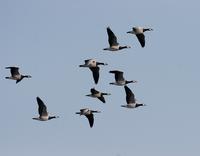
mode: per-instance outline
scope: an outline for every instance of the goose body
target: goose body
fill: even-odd
[[[104,96],[105,95],[112,95],[109,93],[103,93],[99,91],[98,92],[95,88],[91,88],[90,92],[92,93],[85,96],[87,96],[95,98],[97,98],[104,103],[106,102]]]
[[[7,79],[16,80],[16,83],[20,82],[23,78],[31,78],[31,76],[29,75],[23,75],[19,73],[19,67],[6,67],[6,69],[10,69],[11,76],[9,77],[4,77]]]
[[[132,30],[133,31],[129,31],[126,33],[135,34],[142,47],[145,47],[145,37],[144,32],[147,31],[151,31],[154,29],[150,28],[137,27],[133,27]]]
[[[100,111],[97,111],[91,110],[88,108],[83,108],[85,109],[80,109],[80,112],[76,112],[76,114],[85,115],[89,122],[90,127],[92,128],[94,123],[94,117],[93,113],[100,113]]]
[[[48,111],[47,113],[47,108],[43,101],[38,97],[36,98],[38,105],[38,109],[39,117],[36,117],[32,118],[32,119],[40,121],[45,121],[50,120],[56,118],[58,118],[58,116],[49,116]]]
[[[98,65],[107,65],[107,63],[98,62],[94,59],[87,59],[89,60],[85,60],[85,64],[81,65],[78,66],[81,67],[87,67],[92,71],[93,77],[95,84],[97,84],[99,79],[99,71],[100,69]]]
[[[120,46],[117,40],[117,37],[116,36],[110,28],[111,27],[107,27],[107,31],[108,37],[109,47],[108,48],[104,48],[103,50],[116,51],[121,50],[127,48],[132,48],[129,46]]]
[[[137,103],[135,97],[134,93],[130,90],[131,89],[126,86],[124,86],[125,91],[126,95],[126,100],[127,104],[125,105],[121,105],[121,107],[130,108],[135,108],[141,106],[145,106],[145,104],[139,103]]]
[[[115,82],[109,83],[112,85],[123,86],[129,83],[137,83],[137,81],[135,80],[128,81],[124,79],[123,74],[123,72],[118,70],[113,70],[108,73],[111,73],[115,74]]]

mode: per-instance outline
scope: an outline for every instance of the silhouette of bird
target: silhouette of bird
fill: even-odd
[[[141,103],[137,103],[135,97],[134,93],[130,90],[131,89],[126,86],[124,86],[125,91],[126,95],[126,100],[127,104],[125,105],[121,105],[121,107],[130,108],[135,108],[141,106],[146,106],[146,105]]]
[[[108,73],[111,73],[115,74],[115,82],[110,83],[110,84],[119,86],[123,86],[129,83],[137,83],[137,81],[135,80],[128,81],[124,79],[123,74],[123,72],[118,70],[113,70]]]
[[[137,27],[133,27],[132,30],[133,31],[128,31],[127,33],[135,34],[142,47],[146,46],[145,45],[145,37],[144,32],[147,31],[151,31],[154,29],[150,28]]]
[[[87,59],[89,60],[85,60],[85,64],[81,65],[78,66],[81,67],[87,67],[92,71],[93,77],[95,84],[97,84],[99,79],[99,71],[100,69],[98,65],[107,65],[107,63],[98,62],[94,59]]]
[[[91,94],[85,95],[87,96],[95,98],[97,98],[104,103],[106,102],[104,96],[105,95],[112,95],[109,93],[103,93],[99,91],[98,92],[95,88],[91,88],[90,90]]]
[[[121,50],[127,48],[132,48],[129,46],[120,46],[117,40],[117,38],[110,28],[111,27],[107,27],[108,40],[110,47],[102,49],[104,50],[115,51]]]
[[[16,80],[16,83],[20,82],[23,78],[31,78],[31,76],[29,75],[23,75],[19,73],[19,67],[7,67],[4,69],[10,69],[11,75],[10,77],[4,77],[7,79]]]
[[[76,112],[76,114],[85,115],[87,118],[89,122],[90,127],[92,128],[94,123],[94,118],[93,113],[100,113],[100,111],[96,111],[88,109],[89,108],[83,108],[85,109],[80,109],[80,112]]]
[[[47,113],[47,108],[43,101],[38,97],[37,96],[36,100],[37,98],[38,108],[39,117],[32,118],[32,119],[41,121],[45,121],[50,120],[56,118],[58,118],[58,116],[49,116],[48,111]]]

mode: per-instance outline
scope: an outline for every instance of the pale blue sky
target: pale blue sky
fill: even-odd
[[[200,2],[196,0],[187,1],[175,0],[158,0],[146,1],[122,0],[118,1],[110,0],[93,1],[69,0],[0,0],[0,63],[1,75],[0,84],[1,88],[0,131],[0,155],[5,156],[56,156],[81,156],[182,156],[199,156],[200,152],[200,126],[199,122],[200,116],[199,92],[200,86],[200,75],[199,71],[200,61],[199,46],[200,22],[198,16],[200,12]],[[114,80],[113,75],[108,73],[112,69],[123,70],[126,78],[138,80],[138,84],[130,84],[129,88],[133,90],[138,100],[149,106],[131,110],[119,106],[125,103],[125,93],[123,87],[110,86],[109,82]],[[95,58],[100,61],[108,63],[110,65],[102,67],[99,83],[95,86],[90,71],[77,67],[87,58]],[[106,30],[109,25],[118,37],[118,41],[122,44],[133,46],[130,48],[117,53],[107,52],[101,50],[108,46]],[[31,119],[37,115],[36,95],[40,97],[46,104],[50,113],[61,117],[47,122],[39,122]],[[126,33],[134,26],[143,26],[152,27],[155,31],[146,33],[146,48],[141,48],[135,36]],[[14,81],[3,78],[11,73],[3,68],[7,66],[19,66],[21,73],[32,75],[32,79],[25,79],[16,85]],[[95,115],[95,126],[91,129],[86,118],[75,115],[75,112],[84,107],[100,110],[103,112]],[[89,93],[90,88],[94,86],[99,90],[109,92],[113,95],[106,97],[107,103],[103,104],[97,100],[83,96]]]

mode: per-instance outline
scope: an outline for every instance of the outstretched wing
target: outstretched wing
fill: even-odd
[[[142,47],[146,46],[145,45],[145,35],[142,33],[138,34],[136,34],[136,36]]]
[[[11,74],[13,77],[17,75],[20,75],[19,70],[19,68],[17,67],[6,67],[6,69],[10,69]]]
[[[134,103],[135,103],[135,97],[132,91],[126,86],[124,86],[126,94],[126,100],[127,104]]]
[[[47,108],[43,101],[38,97],[35,99],[37,99],[38,107],[38,111],[40,116],[47,116],[48,115]]]
[[[111,27],[107,27],[108,40],[110,47],[112,46],[116,46],[120,44],[117,42],[117,38],[110,28]]]
[[[90,67],[90,69],[92,72],[95,83],[96,85],[98,83],[99,77],[99,72],[100,68],[98,66],[96,67]]]
[[[104,103],[106,102],[104,97],[103,96],[102,94],[100,97],[97,98]]]
[[[94,119],[93,114],[88,114],[90,115],[85,115],[87,118],[89,122],[91,129],[93,127]]]
[[[111,72],[110,70],[110,73],[114,73],[115,75],[115,80],[118,81],[124,81],[123,72],[121,71],[116,70],[112,70]]]
[[[92,89],[90,90],[92,94],[98,94],[100,92],[98,91],[94,88],[90,88]]]

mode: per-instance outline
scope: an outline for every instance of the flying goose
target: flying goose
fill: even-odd
[[[23,78],[31,78],[31,76],[29,75],[23,75],[19,73],[19,67],[5,67],[5,69],[10,69],[11,75],[10,77],[6,77],[4,78],[9,79],[16,80],[16,83],[20,82]]]
[[[126,99],[127,105],[121,105],[121,107],[130,108],[135,108],[141,106],[147,106],[145,104],[139,103],[136,102],[135,96],[131,90],[125,85],[124,87],[126,95]]]
[[[127,48],[132,48],[129,46],[120,46],[118,42],[117,43],[117,38],[110,28],[111,27],[107,27],[108,40],[110,47],[102,49],[104,50],[115,51]]]
[[[151,31],[154,29],[150,28],[137,27],[133,27],[132,30],[133,31],[128,31],[127,33],[135,34],[142,47],[146,46],[145,45],[145,37],[144,32],[147,31]]]
[[[83,108],[85,109],[80,109],[80,112],[76,112],[76,114],[85,115],[87,118],[89,122],[91,129],[93,126],[94,120],[93,113],[100,113],[100,111],[96,111],[88,109],[89,108]]]
[[[49,116],[47,110],[47,108],[43,101],[38,97],[37,96],[36,100],[37,98],[38,108],[39,117],[32,118],[32,119],[41,121],[45,121],[50,120],[56,118],[60,118],[57,116]]]
[[[119,86],[123,86],[129,83],[137,83],[137,81],[135,80],[128,81],[124,79],[123,74],[123,72],[118,70],[113,70],[108,73],[111,73],[115,74],[115,82],[110,83],[110,84]]]
[[[97,98],[104,103],[106,102],[105,99],[103,95],[112,95],[109,93],[103,93],[99,91],[98,92],[95,88],[91,88],[90,90],[91,94],[85,95],[87,96],[95,98]]]
[[[99,71],[100,69],[98,65],[107,65],[107,63],[98,62],[94,59],[87,59],[86,61],[85,59],[85,64],[81,65],[78,66],[81,67],[87,67],[92,71],[93,77],[95,84],[97,84],[99,79]]]

